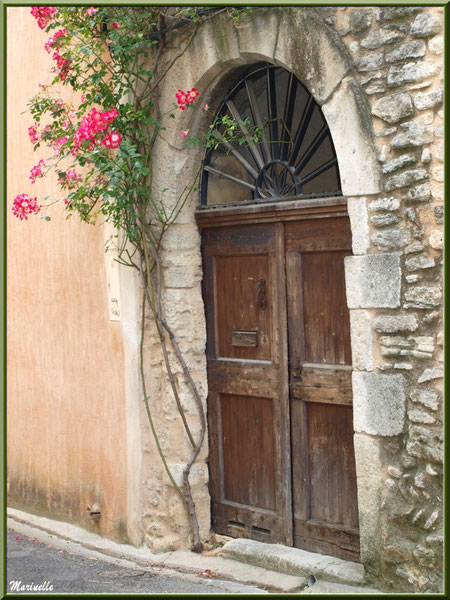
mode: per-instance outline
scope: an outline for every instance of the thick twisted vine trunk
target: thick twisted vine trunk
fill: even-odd
[[[164,314],[162,302],[162,278],[160,258],[158,253],[160,240],[156,241],[150,226],[146,226],[145,242],[142,248],[142,255],[140,269],[142,279],[143,291],[142,329],[141,342],[141,376],[147,413],[155,441],[164,466],[174,487],[184,502],[190,518],[193,535],[193,542],[192,551],[201,552],[203,547],[200,537],[199,526],[189,478],[191,469],[201,450],[206,435],[206,415],[198,389],[191,375],[173,331],[167,322]],[[192,447],[192,452],[183,470],[183,491],[175,482],[161,448],[151,413],[148,396],[146,392],[143,364],[143,349],[145,308],[146,304],[150,308],[157,330],[160,342],[166,370],[176,404],[182,420],[183,425]],[[175,376],[169,359],[168,342],[171,347],[194,397],[200,420],[201,426],[198,440],[195,441],[186,419],[185,411],[181,403],[176,384]]]

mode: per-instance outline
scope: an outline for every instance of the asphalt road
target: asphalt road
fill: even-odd
[[[254,587],[208,578],[208,573],[203,577],[184,574],[170,574],[156,567],[140,568],[127,561],[109,558],[104,560],[93,556],[95,553],[80,555],[38,541],[8,529],[7,538],[7,566],[6,593],[60,594],[65,593],[75,594],[79,593],[114,594],[184,594],[225,594],[232,595],[249,593],[253,594],[257,591]],[[20,586],[41,586],[40,589],[30,590]]]

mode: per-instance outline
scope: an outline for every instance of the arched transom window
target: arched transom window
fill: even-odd
[[[218,148],[209,150],[206,155],[202,179],[201,198],[202,205],[214,205],[340,195],[341,189],[337,160],[330,132],[320,107],[309,92],[292,73],[278,66],[267,64],[259,64],[248,71],[230,91],[218,111],[217,118],[227,115],[237,123],[241,132],[240,143],[222,145]],[[256,127],[261,127],[257,143],[250,139]]]

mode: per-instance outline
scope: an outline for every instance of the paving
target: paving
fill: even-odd
[[[39,594],[137,594],[177,594],[197,596],[207,594],[259,594],[263,591],[256,587],[226,581],[216,580],[207,573],[203,576],[175,573],[153,566],[144,568],[125,560],[94,556],[92,550],[86,555],[75,554],[72,550],[70,543],[64,542],[64,548],[55,547],[24,535],[10,529],[7,536],[7,569],[6,588],[9,593],[23,594],[29,592]]]
[[[9,529],[7,563],[7,582],[16,581],[40,583],[44,579],[54,582],[54,590],[45,590],[50,593],[90,593],[201,594],[265,594],[269,593],[342,595],[356,594],[377,595],[383,593],[365,585],[363,568],[360,564],[274,544],[269,544],[243,539],[236,539],[226,542],[223,547],[201,554],[183,550],[154,554],[146,547],[139,548],[114,542],[74,525],[37,516],[8,507],[7,524]],[[49,557],[39,563],[39,556],[45,557],[44,549],[39,546],[43,544]]]

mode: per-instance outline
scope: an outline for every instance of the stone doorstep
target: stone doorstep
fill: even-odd
[[[364,568],[362,564],[348,561],[330,556],[306,551],[301,549],[275,544],[270,544],[241,538],[231,540],[223,546],[220,552],[221,557],[225,557],[271,570],[289,574],[307,577],[312,575],[317,579],[339,583],[357,585],[364,585],[365,581]]]
[[[78,544],[84,548],[114,558],[132,562],[142,567],[157,567],[169,570],[200,575],[207,572],[207,579],[226,579],[276,592],[288,593],[292,592],[314,594],[378,594],[383,592],[364,587],[364,574],[362,565],[278,545],[261,543],[242,539],[229,541],[222,549],[206,555],[180,550],[158,554],[154,554],[147,548],[118,543],[74,525],[37,516],[12,508],[7,508],[8,525],[12,528],[20,524],[30,529],[30,532],[23,531],[23,535],[33,535],[33,529],[55,536],[56,540]],[[308,585],[308,575],[313,575],[317,580],[310,588]],[[338,574],[342,569],[342,577]]]

